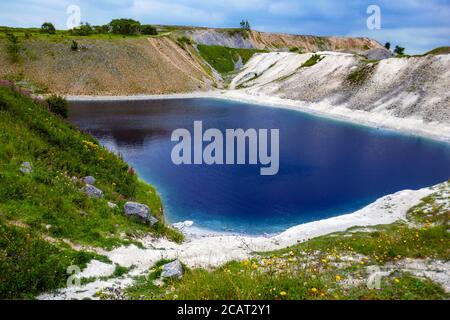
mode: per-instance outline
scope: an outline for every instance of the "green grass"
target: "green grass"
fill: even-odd
[[[310,67],[313,66],[319,62],[324,58],[319,55],[315,54],[314,55],[300,66],[300,68]]]
[[[219,46],[198,45],[198,49],[202,58],[207,61],[210,65],[220,73],[225,74],[234,71],[235,64],[239,59],[240,56],[244,64],[256,53],[265,51],[254,49],[238,49]]]
[[[426,53],[425,55],[434,54],[432,55],[449,54],[450,52],[450,46],[445,46],[447,47],[442,47],[436,48]]]
[[[0,86],[0,271],[0,298],[32,298],[39,293],[66,286],[67,275],[66,270],[69,265],[78,265],[81,269],[91,258],[106,259],[93,254],[74,250],[66,242],[109,249],[119,245],[134,243],[140,245],[134,238],[150,233],[159,236],[165,236],[179,242],[183,238],[181,234],[165,225],[160,198],[154,188],[143,182],[134,174],[129,171],[129,167],[124,161],[101,146],[90,135],[80,132],[57,116],[51,113],[42,105],[12,89]],[[161,222],[152,227],[140,223],[123,215],[122,206],[128,200],[134,200],[148,205],[154,214]],[[81,177],[92,174],[97,180],[96,184],[105,194],[104,199],[91,199],[80,191],[82,184],[71,180],[72,176]],[[25,175],[19,171],[20,166],[25,160],[33,164],[33,172]],[[118,266],[113,276],[119,276],[129,271]],[[108,208],[107,201],[118,203],[119,209]]]
[[[252,261],[243,262],[231,262],[211,272],[203,269],[187,270],[182,279],[167,280],[163,287],[155,285],[153,281],[158,277],[157,272],[150,273],[148,277],[139,278],[133,286],[127,289],[127,297],[132,299],[217,300],[308,300],[327,299],[442,299],[448,297],[442,288],[428,280],[415,278],[408,273],[395,273],[381,279],[381,290],[372,290],[367,287],[365,281],[350,287],[344,287],[341,282],[354,275],[367,276],[364,266],[358,266],[351,269],[338,271],[331,268],[320,271],[299,267],[294,263],[286,263],[282,265],[276,265],[268,271],[260,271],[261,266],[255,267],[256,263]],[[282,271],[275,271],[276,267]]]

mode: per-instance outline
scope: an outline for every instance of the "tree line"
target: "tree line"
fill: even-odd
[[[110,34],[131,35],[137,35],[141,34],[148,35],[158,35],[157,29],[153,26],[148,24],[142,24],[138,21],[131,19],[113,19],[111,22],[105,25],[100,25],[94,26],[88,23],[81,23],[80,26],[74,28],[68,31],[71,35],[86,36],[93,34],[105,34],[112,33]],[[44,22],[41,27],[41,32],[49,34],[56,34],[56,29],[51,22]]]

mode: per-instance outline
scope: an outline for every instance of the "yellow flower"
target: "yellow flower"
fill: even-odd
[[[400,281],[397,277],[396,279],[395,277],[394,282],[398,284],[399,282],[400,284]]]
[[[327,263],[327,259],[322,259],[322,261],[323,263]]]
[[[341,276],[337,275],[336,275],[335,279],[336,277],[336,281],[340,281],[342,279]]]
[[[310,289],[312,293],[317,293],[318,290],[316,288],[312,288]]]
[[[280,294],[281,296],[285,296],[288,294],[284,291],[281,291]]]

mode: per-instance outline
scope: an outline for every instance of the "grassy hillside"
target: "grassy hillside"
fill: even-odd
[[[235,70],[235,63],[239,61],[239,56],[242,60],[243,65],[256,53],[260,52],[264,52],[263,50],[251,49],[241,49],[229,48],[220,46],[198,45],[198,49],[201,56],[215,69],[222,74],[226,74]]]
[[[193,91],[210,89],[215,85],[214,80],[192,54],[180,48],[175,41],[168,37],[150,36],[125,36],[102,34],[96,34],[88,36],[72,36],[64,33],[48,34],[16,32],[18,42],[14,60],[8,50],[11,44],[6,35],[0,31],[0,78],[10,79],[31,87],[42,93],[48,92],[73,95],[111,95],[156,94]],[[78,50],[72,50],[73,40],[77,42]]]
[[[135,243],[134,237],[147,234],[164,235],[179,242],[183,236],[165,226],[161,201],[154,188],[140,181],[124,161],[99,145],[97,141],[87,134],[80,132],[47,110],[44,105],[9,88],[0,86],[0,271],[0,297],[22,297],[22,292],[29,294],[60,287],[67,277],[64,269],[71,264],[82,265],[92,258],[92,254],[77,252],[76,248],[96,246],[108,249],[122,244]],[[142,224],[123,215],[122,205],[129,200],[145,203],[151,208],[152,212],[161,222],[152,227]],[[104,192],[104,198],[98,199],[90,198],[80,191],[82,184],[79,179],[90,174],[97,179],[96,186]],[[32,163],[32,172],[26,175],[19,170],[24,161]],[[116,209],[108,207],[108,201],[119,205]]]

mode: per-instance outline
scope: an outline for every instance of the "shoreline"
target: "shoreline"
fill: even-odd
[[[383,197],[355,212],[335,217],[303,224],[290,228],[276,236],[268,237],[250,237],[234,235],[192,235],[187,237],[183,243],[177,244],[166,239],[149,236],[141,240],[144,247],[140,248],[135,245],[124,246],[101,252],[113,263],[109,264],[95,260],[91,261],[78,277],[83,278],[94,277],[98,279],[83,285],[64,288],[52,293],[44,293],[36,298],[45,300],[62,299],[74,299],[95,298],[95,293],[107,287],[122,288],[132,285],[134,277],[146,275],[149,269],[157,262],[162,259],[178,259],[190,268],[214,268],[233,260],[241,261],[250,258],[257,252],[267,252],[288,247],[319,236],[345,231],[353,227],[358,227],[368,231],[373,226],[392,223],[406,219],[408,209],[419,203],[421,199],[433,193],[440,185],[416,190],[405,190]],[[114,271],[114,264],[133,269],[126,276],[118,278],[111,277]]]
[[[138,101],[172,99],[183,99],[206,98],[228,100],[260,105],[261,106],[291,110],[331,120],[341,121],[372,128],[392,131],[396,133],[416,136],[450,144],[450,124],[437,123],[433,122],[427,123],[420,119],[410,118],[399,118],[384,113],[370,112],[350,109],[343,106],[333,106],[330,102],[324,101],[317,103],[312,103],[296,100],[286,99],[273,96],[261,95],[251,95],[240,90],[216,90],[214,91],[200,91],[185,93],[179,93],[155,95],[107,96],[89,96],[85,95],[73,96],[69,95],[65,96],[69,102],[122,101]]]

